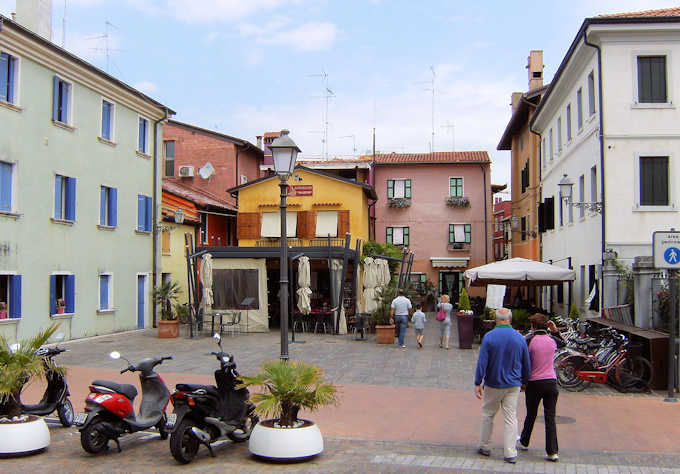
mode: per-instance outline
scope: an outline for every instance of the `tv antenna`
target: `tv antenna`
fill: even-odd
[[[323,69],[320,74],[313,74],[308,77],[321,77],[323,85],[323,93],[321,97],[325,99],[325,108],[322,115],[323,134],[322,143],[322,155],[325,160],[328,160],[328,127],[329,123],[328,118],[328,112],[329,100],[335,97],[334,92],[329,88],[328,81],[328,74]]]
[[[451,150],[455,152],[455,124],[448,121],[447,121],[446,125],[442,125],[442,128],[447,129],[450,131],[452,138],[452,146]]]
[[[355,157],[357,149],[356,148],[356,136],[353,134],[349,135],[338,137],[342,139],[345,138],[352,138],[353,144],[353,154]]]
[[[66,21],[67,1],[68,0],[64,0],[64,6],[62,20],[62,31],[61,46],[63,50],[65,47],[65,41]]]
[[[425,89],[425,91],[431,91],[432,95],[431,106],[431,134],[430,149],[430,153],[434,153],[435,147],[435,81],[436,75],[434,67],[430,66],[432,77],[430,81],[421,81],[416,84],[425,84],[429,83],[430,87]]]
[[[110,57],[112,51],[122,51],[117,49],[112,49],[110,46],[110,38],[109,27],[118,28],[107,20],[105,22],[105,33],[102,35],[84,38],[88,40],[104,39],[105,43],[104,49],[100,48],[90,48],[91,50],[98,51],[104,51],[106,58],[106,70],[107,74],[110,73]]]

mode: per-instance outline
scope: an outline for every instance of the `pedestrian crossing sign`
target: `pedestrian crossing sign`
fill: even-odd
[[[680,232],[672,231],[657,231],[653,233],[653,260],[655,268],[661,268],[680,269]]]

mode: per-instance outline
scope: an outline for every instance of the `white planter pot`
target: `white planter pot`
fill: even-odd
[[[0,423],[0,455],[13,455],[26,454],[39,451],[47,448],[50,442],[50,432],[43,418],[31,417],[31,421],[18,423]]]
[[[253,455],[263,458],[274,460],[304,460],[320,454],[324,450],[323,438],[317,425],[310,421],[304,419],[304,425],[298,428],[277,428],[272,426],[271,420],[266,420],[257,424],[251,434],[249,441],[249,450]]]

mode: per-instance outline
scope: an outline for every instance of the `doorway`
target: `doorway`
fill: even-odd
[[[462,284],[461,272],[443,271],[439,271],[439,291],[440,295],[446,294],[449,295],[451,304],[457,305]]]
[[[137,325],[138,329],[143,329],[145,326],[146,302],[147,274],[137,274]]]

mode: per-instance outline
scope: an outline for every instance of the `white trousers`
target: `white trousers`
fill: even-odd
[[[517,457],[516,440],[517,442],[517,419],[516,414],[518,398],[520,387],[501,388],[484,387],[480,440],[480,447],[489,448],[493,427],[493,421],[495,416],[499,409],[502,409],[504,422],[504,458]]]

